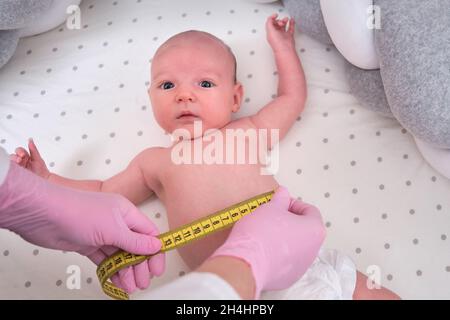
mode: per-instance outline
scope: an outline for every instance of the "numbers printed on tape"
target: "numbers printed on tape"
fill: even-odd
[[[250,213],[260,206],[270,201],[274,192],[272,191],[239,203],[229,208],[222,210],[204,218],[195,221],[178,229],[161,234],[157,237],[162,241],[162,246],[160,252],[165,252],[180,247],[214,232],[220,230],[222,230],[229,227],[244,216]],[[102,261],[98,267],[96,272],[104,293],[115,299],[124,300],[128,300],[129,296],[126,292],[108,281],[113,275],[123,268],[137,264],[151,258],[152,256],[135,255],[124,251],[119,251]]]

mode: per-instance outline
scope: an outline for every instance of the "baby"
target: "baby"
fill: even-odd
[[[225,130],[276,130],[281,140],[304,109],[307,93],[304,73],[295,47],[294,34],[294,21],[287,18],[279,19],[275,13],[268,18],[266,25],[267,39],[273,51],[277,65],[279,81],[277,97],[255,114],[232,121],[231,114],[239,111],[243,95],[243,86],[236,79],[236,60],[229,47],[213,35],[198,31],[183,32],[172,37],[159,47],[154,56],[151,68],[151,84],[148,91],[156,121],[168,133],[183,131],[191,138],[178,139],[168,148],[154,147],[144,150],[134,158],[125,170],[105,181],[78,181],[64,178],[49,172],[32,141],[30,143],[30,155],[22,148],[17,149],[14,158],[20,164],[52,182],[70,187],[101,192],[119,193],[138,205],[154,194],[162,201],[166,208],[170,229],[173,229],[252,197],[276,189],[279,185],[272,175],[261,174],[262,162],[230,164],[223,163],[201,164],[178,164],[174,159],[174,149],[184,145],[183,150],[193,150],[198,143],[205,149],[211,142],[207,139],[208,133],[217,132],[225,134]],[[179,249],[179,253],[190,268],[196,268],[220,246],[230,232],[226,229]],[[258,146],[266,151],[271,149],[276,142],[269,133],[267,141],[258,138]],[[371,295],[384,290],[368,291],[366,286],[359,283],[366,280],[359,273],[357,288]],[[235,150],[234,145],[232,151],[250,153],[247,145],[244,150]],[[223,147],[224,153],[227,148],[226,141]],[[195,127],[201,122],[201,130]]]

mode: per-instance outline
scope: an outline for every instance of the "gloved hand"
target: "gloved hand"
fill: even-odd
[[[223,245],[217,249],[210,258],[220,256],[230,256],[238,258],[248,263],[252,270],[256,286],[255,299],[258,299],[262,290],[280,290],[289,287],[303,275],[315,259],[324,240],[326,233],[319,210],[313,206],[297,200],[291,199],[289,193],[284,187],[280,187],[273,196],[270,202],[260,207],[250,214],[244,217],[235,224],[229,236]]]
[[[115,194],[85,192],[56,185],[48,182],[42,178],[20,167],[15,162],[10,162],[10,167],[5,180],[0,187],[0,227],[11,230],[30,242],[43,247],[68,251],[75,251],[90,258],[93,262],[97,264],[120,248],[131,253],[146,255],[154,254],[160,250],[161,241],[155,237],[159,232],[154,224],[141,213],[133,204],[123,197]],[[153,275],[159,276],[163,273],[165,266],[165,255],[159,254],[151,259],[140,264],[120,271],[112,280],[115,284],[132,293],[137,287],[142,289],[147,287]]]

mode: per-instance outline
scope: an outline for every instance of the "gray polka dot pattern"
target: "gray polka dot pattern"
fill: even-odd
[[[265,21],[268,15],[281,9],[281,3],[259,4],[254,1],[195,1],[173,0],[156,8],[153,1],[98,1],[86,0],[81,3],[82,21],[81,30],[68,30],[65,25],[44,34],[22,39],[14,58],[0,73],[0,146],[12,153],[17,146],[25,146],[28,137],[33,137],[51,172],[76,179],[105,179],[122,171],[138,153],[149,147],[167,145],[171,139],[158,126],[153,116],[147,90],[150,85],[149,67],[157,47],[175,32],[192,29],[209,31],[229,44],[238,59],[237,78],[243,83],[245,95],[237,117],[254,114],[263,106],[276,97],[279,76],[265,34]],[[276,177],[278,182],[287,187],[293,197],[299,197],[320,209],[327,231],[326,246],[346,253],[354,260],[360,272],[370,265],[378,265],[381,270],[382,284],[396,291],[403,299],[427,298],[450,299],[449,229],[450,223],[450,182],[428,166],[418,151],[410,134],[397,123],[362,108],[349,93],[344,71],[344,61],[337,51],[296,32],[297,51],[306,72],[308,91],[307,104],[280,145],[280,165]],[[0,229],[1,298],[99,299],[106,298],[99,291],[92,263],[70,252],[63,254],[31,245]],[[168,230],[166,211],[159,201],[152,201],[139,207],[162,231]],[[188,269],[176,254],[167,256],[167,271],[160,280],[173,279]],[[66,289],[67,269],[71,265],[81,266],[81,290]],[[29,262],[30,268],[17,268],[17,261]],[[427,263],[431,254],[433,265]]]

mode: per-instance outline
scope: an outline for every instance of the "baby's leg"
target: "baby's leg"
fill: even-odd
[[[372,290],[367,287],[367,276],[358,271],[357,272],[357,276],[355,290],[353,294],[353,299],[356,300],[398,300],[401,298],[391,291],[381,286],[380,289],[373,288]]]

